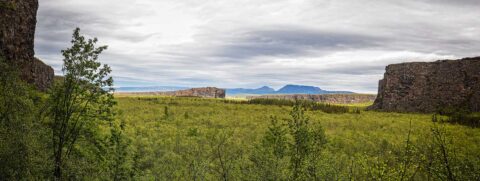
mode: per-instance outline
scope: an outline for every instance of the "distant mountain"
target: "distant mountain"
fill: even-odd
[[[275,94],[339,94],[341,93],[346,94],[350,94],[354,92],[346,91],[330,91],[324,90],[318,87],[301,85],[287,85],[283,87],[275,92]]]
[[[226,94],[232,95],[239,94],[271,94],[275,93],[275,90],[272,88],[267,86],[263,86],[263,87],[255,89],[246,89],[242,88],[226,89]]]
[[[267,86],[264,86],[260,88],[256,89],[248,89],[240,88],[230,89],[226,89],[226,94],[228,95],[249,94],[261,94],[259,95],[268,94],[350,94],[354,92],[346,91],[330,91],[324,90],[318,87],[301,85],[287,85],[283,87],[276,91],[274,89]]]
[[[115,88],[116,92],[162,92],[173,91],[189,89],[189,87],[185,87],[167,86],[152,86],[148,87],[119,87]]]
[[[329,92],[316,87],[312,86],[296,85],[287,85],[276,91],[276,94],[321,94]]]
[[[330,91],[324,90],[318,87],[301,85],[287,85],[277,90],[277,91],[270,87],[266,86],[261,87],[256,89],[236,88],[230,89],[226,89],[226,95],[252,94],[262,95],[271,94],[349,94],[354,92],[344,91]],[[190,87],[163,86],[152,86],[148,87],[117,87],[115,92],[162,92],[182,90],[190,89]]]

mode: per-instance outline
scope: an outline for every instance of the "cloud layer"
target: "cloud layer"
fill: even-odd
[[[110,47],[101,57],[101,61],[112,66],[117,86],[144,86],[153,85],[243,87],[251,88],[269,85],[277,88],[285,84],[308,84],[331,90],[345,90],[374,93],[377,89],[377,84],[387,64],[411,61],[432,61],[438,59],[456,58],[479,55],[480,49],[480,0],[460,0],[456,1],[440,0],[375,1],[359,0],[336,1],[332,0],[251,0],[225,1],[167,0],[163,1],[149,0],[134,1],[122,0],[104,0],[100,1],[86,0],[41,0],[36,33],[36,56],[53,66],[58,74],[63,60],[59,51],[68,47],[71,34],[75,27],[80,27],[83,33],[90,37],[98,37],[101,44],[106,44]]]

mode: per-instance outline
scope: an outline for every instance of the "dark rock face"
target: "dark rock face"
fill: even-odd
[[[442,60],[428,63],[424,62],[404,63],[390,65],[386,67],[386,72],[383,79],[379,83],[379,90],[378,95],[373,105],[368,109],[375,110],[406,112],[433,112],[448,108],[460,108],[472,111],[480,111],[480,57],[474,58],[466,58],[458,60]]]
[[[0,0],[0,54],[5,57],[5,58],[9,64],[16,66],[20,69],[22,79],[33,84],[40,90],[46,90],[52,84],[54,73],[52,68],[34,57],[34,40],[36,21],[36,17],[38,6],[38,0]]]
[[[226,90],[213,87],[207,87],[203,88],[195,88],[184,90],[175,91],[169,92],[165,92],[166,94],[167,95],[183,97],[195,97],[214,98],[225,98],[225,91]]]
[[[292,95],[273,95],[251,96],[247,96],[247,99],[263,98],[268,99],[276,99],[299,100],[308,100],[312,101],[325,103],[342,104],[361,103],[365,103],[374,101],[376,96],[375,95],[361,94],[294,94]]]
[[[193,97],[214,98],[225,98],[225,90],[214,87],[205,87],[203,88],[195,88],[184,90],[173,91],[163,92],[136,92],[124,93],[124,94],[143,95],[162,95],[167,96],[188,97]],[[118,94],[122,94],[123,93],[116,93]]]
[[[49,66],[45,64],[40,60],[34,57],[32,62],[23,66],[22,75],[22,79],[26,81],[35,85],[39,90],[43,90],[44,91],[48,89],[53,84],[54,78],[54,70]]]

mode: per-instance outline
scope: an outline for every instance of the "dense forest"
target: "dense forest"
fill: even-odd
[[[108,47],[96,45],[98,39],[85,39],[76,28],[72,37],[72,46],[62,52],[64,57],[63,76],[48,92],[40,92],[20,80],[16,68],[0,60],[0,180],[480,180],[480,133],[471,115],[461,114],[432,115],[428,114],[409,114],[365,111],[363,106],[336,105],[320,104],[315,102],[259,99],[249,101],[151,96],[113,96],[113,80],[109,75],[112,70],[98,61],[99,55]]]

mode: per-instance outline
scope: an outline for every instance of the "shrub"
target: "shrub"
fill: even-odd
[[[438,112],[439,115],[443,115],[448,117],[445,119],[439,119],[436,114],[433,115],[432,120],[434,122],[440,121],[441,122],[446,122],[450,123],[463,125],[471,127],[476,128],[480,127],[480,113],[473,113],[464,109],[445,109],[443,110]]]
[[[360,110],[358,108],[354,108],[350,112],[350,108],[346,106],[335,105],[326,103],[321,103],[313,101],[307,100],[298,100],[278,99],[256,98],[255,99],[251,99],[246,101],[228,100],[224,100],[225,103],[238,104],[251,104],[266,105],[289,106],[293,106],[297,104],[308,110],[315,111],[319,110],[324,112],[327,113],[333,113],[337,114],[344,113],[360,113]]]
[[[0,9],[16,10],[17,8],[17,4],[16,6],[15,2],[0,2]]]

